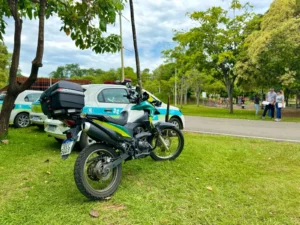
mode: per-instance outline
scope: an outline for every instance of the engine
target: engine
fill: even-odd
[[[146,140],[139,140],[137,144],[138,149],[144,151],[148,151],[152,149],[152,147],[150,143]]]
[[[152,134],[148,132],[141,132],[135,136],[136,142],[136,149],[135,156],[136,158],[140,158],[145,157],[149,155],[152,149],[152,148],[151,144],[147,140]]]

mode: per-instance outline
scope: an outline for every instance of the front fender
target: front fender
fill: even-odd
[[[159,122],[155,124],[155,127],[161,129],[173,127],[177,127],[173,124],[168,122]]]

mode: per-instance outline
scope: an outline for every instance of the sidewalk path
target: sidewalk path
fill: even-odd
[[[191,116],[185,116],[186,126],[185,131],[189,131],[203,133],[224,135],[255,138],[274,140],[279,141],[300,142],[300,123],[286,122],[279,122],[259,120],[248,120],[236,119],[214,118]]]

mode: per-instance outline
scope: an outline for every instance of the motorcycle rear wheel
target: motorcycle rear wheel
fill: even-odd
[[[95,143],[86,147],[86,148],[81,151],[75,163],[74,170],[74,177],[76,185],[79,190],[83,195],[92,200],[101,200],[106,198],[112,195],[117,189],[121,181],[122,173],[122,165],[120,164],[116,167],[108,171],[103,171],[103,165],[107,164],[117,158],[117,154],[114,149],[108,146],[99,143]]]
[[[181,153],[183,149],[184,145],[184,138],[182,132],[176,127],[169,127],[161,130],[161,136],[165,143],[167,147],[167,149],[159,138],[157,133],[152,139],[152,146],[156,146],[156,147],[150,154],[150,155],[154,160],[158,161],[173,160],[177,158]]]

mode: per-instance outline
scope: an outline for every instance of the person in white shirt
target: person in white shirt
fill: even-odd
[[[276,117],[275,121],[277,122],[281,120],[281,110],[284,106],[284,96],[282,91],[280,89],[278,92],[277,90],[276,103]]]
[[[264,119],[267,112],[269,109],[271,112],[271,117],[273,120],[274,116],[274,110],[275,110],[274,106],[276,102],[276,93],[274,92],[274,88],[270,88],[270,90],[267,95],[266,101],[270,103],[269,104],[265,106],[265,108],[261,118]]]

